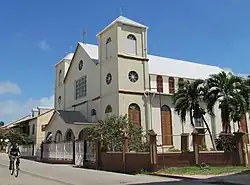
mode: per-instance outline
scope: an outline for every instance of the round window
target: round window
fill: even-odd
[[[106,83],[109,85],[110,84],[112,80],[112,76],[111,73],[108,73],[106,76]]]
[[[137,81],[139,77],[138,78],[138,74],[134,71],[130,71],[128,75],[129,80],[134,83],[135,82]]]

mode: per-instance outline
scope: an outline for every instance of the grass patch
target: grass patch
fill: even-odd
[[[222,166],[220,167],[216,166],[200,165],[202,166],[197,166],[179,167],[173,167],[166,169],[161,170],[155,173],[162,174],[181,175],[220,175],[225,174],[238,173],[243,172],[250,171],[250,167],[236,166]]]

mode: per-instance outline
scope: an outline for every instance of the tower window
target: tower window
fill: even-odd
[[[112,111],[112,107],[109,105],[107,105],[105,109],[105,113],[108,114],[106,113],[111,113]]]
[[[110,36],[106,41],[106,59],[110,57],[111,57],[111,43],[112,41]]]
[[[58,79],[58,83],[59,81],[58,85],[60,85],[62,82],[62,70],[60,68]]]
[[[127,36],[127,41],[128,53],[131,54],[136,55],[137,53],[137,49],[136,44],[137,46],[136,41],[136,37],[134,35],[130,34]]]

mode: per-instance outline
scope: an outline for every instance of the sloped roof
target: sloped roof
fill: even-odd
[[[73,124],[76,123],[89,123],[89,122],[83,114],[79,111],[70,111],[59,110],[55,111],[57,112],[59,116],[63,119],[65,123]]]
[[[151,55],[148,55],[149,60],[148,64],[149,74],[156,74],[168,76],[184,78],[197,79],[203,79],[207,78],[210,74],[214,74],[223,71],[223,69],[222,69],[217,66],[208,65],[186,61],[174,59],[163,57]],[[82,46],[88,54],[89,55],[91,59],[98,59],[98,46],[96,45],[88,44],[84,44],[84,46]]]
[[[94,60],[98,60],[98,47],[97,45],[87,44],[80,42],[79,41],[79,46],[80,44],[82,48],[86,51],[90,58]]]
[[[209,77],[209,75],[218,73],[224,70],[216,66],[208,65],[197,63],[186,61],[179,60],[168,58],[150,55],[148,55],[149,60],[148,69],[149,67],[149,72],[150,74],[154,74],[170,76],[183,78],[196,79],[204,79]]]
[[[96,35],[98,35],[105,31],[106,29],[110,27],[116,23],[119,23],[117,22],[121,23],[137,27],[147,28],[145,29],[149,28],[148,27],[144,25],[134,21],[130,19],[123,16],[120,16],[112,22],[100,32]]]
[[[71,61],[74,55],[74,53],[70,53],[66,54],[56,65],[55,63],[55,66],[59,64],[64,60],[66,60]]]

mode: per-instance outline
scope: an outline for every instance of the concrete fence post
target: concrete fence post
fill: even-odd
[[[188,151],[189,149],[189,133],[182,133],[181,136],[181,151],[184,152]]]
[[[193,132],[192,131],[192,136],[193,140],[192,138],[193,142],[193,151],[195,164],[198,165],[199,163],[199,148],[198,146],[199,134],[196,130],[195,128]]]
[[[242,165],[246,165],[246,159],[245,155],[247,155],[247,154],[244,149],[245,148],[243,138],[245,134],[246,133],[240,132],[234,132],[234,134],[237,144],[237,149],[240,161],[239,160],[241,166]]]

